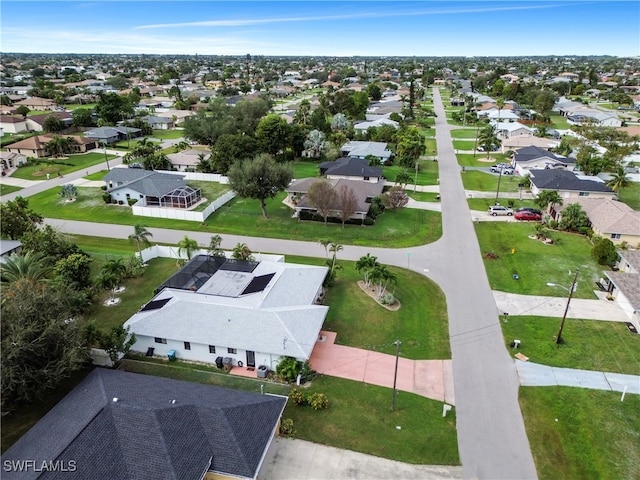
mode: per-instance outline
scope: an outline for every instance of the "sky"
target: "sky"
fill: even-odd
[[[62,1],[0,0],[0,52],[68,53],[243,55],[338,56],[490,56],[582,55],[640,56],[640,3],[636,0],[621,1],[555,0],[378,1],[374,0],[345,2],[336,0],[312,1],[146,1],[109,0],[103,1]]]

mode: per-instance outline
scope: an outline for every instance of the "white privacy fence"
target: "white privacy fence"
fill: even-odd
[[[151,259],[159,257],[166,258],[183,259],[187,259],[185,251],[180,254],[178,246],[163,246],[155,245],[142,250],[141,253],[142,261],[145,263]],[[258,261],[284,262],[285,257],[283,255],[279,255],[259,253],[253,253],[255,260]],[[208,254],[206,249],[198,249],[192,253],[192,258],[198,255]],[[225,251],[226,258],[231,258],[232,252],[230,251]],[[139,256],[141,254],[135,254]]]

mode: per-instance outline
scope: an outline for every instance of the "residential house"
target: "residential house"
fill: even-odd
[[[550,190],[557,191],[564,200],[564,204],[570,204],[572,199],[583,197],[602,198],[614,199],[616,195],[614,191],[606,185],[604,181],[598,177],[592,176],[577,175],[573,172],[561,169],[545,169],[541,170],[530,170],[531,186],[531,193],[535,196],[545,190]]]
[[[4,469],[3,478],[7,480],[29,480],[59,478],[74,480],[99,479],[120,479],[137,480],[154,479],[207,480],[256,479],[271,443],[278,430],[281,416],[287,401],[286,397],[235,390],[154,376],[101,368],[96,368],[2,455],[3,463],[12,462],[28,465],[31,461],[34,468]],[[56,470],[46,469],[42,465],[57,465]]]
[[[57,104],[53,100],[45,98],[35,97],[30,97],[23,100],[18,101],[13,104],[14,107],[25,106],[31,110],[56,110]]]
[[[153,299],[124,323],[137,336],[132,350],[144,353],[153,348],[153,354],[165,356],[173,349],[177,358],[219,365],[226,357],[232,366],[250,367],[265,366],[274,370],[282,358],[288,356],[305,362],[310,356],[330,307],[317,304],[323,293],[323,284],[329,268],[281,262],[238,260],[199,254],[161,286]]]
[[[162,112],[157,112],[155,116],[159,117],[168,118],[174,121],[175,124],[181,123],[187,118],[196,115],[196,113],[192,111],[188,110],[175,110],[171,109],[173,110],[169,110]]]
[[[11,152],[0,151],[0,164],[3,171],[10,169],[16,168],[19,166],[26,165],[27,160],[25,155]]]
[[[560,142],[554,139],[532,136],[518,136],[502,140],[501,145],[502,152],[505,153],[510,150],[515,151],[528,147],[538,147],[544,150],[548,150],[557,147]],[[536,167],[540,169],[544,167]]]
[[[19,240],[0,239],[0,263],[4,263],[9,256],[15,253],[16,254],[20,253],[21,248],[22,244]]]
[[[520,119],[519,115],[510,110],[502,109],[491,109],[484,112],[478,112],[478,118],[487,118],[490,120],[503,122],[502,121],[514,122]]]
[[[2,132],[7,133],[15,134],[29,131],[26,118],[21,116],[3,115],[0,118],[0,127],[4,131]]]
[[[605,287],[609,293],[625,312],[629,317],[631,322],[634,326],[636,332],[640,331],[640,250],[617,250],[618,256],[617,271],[603,271],[608,280]]]
[[[195,189],[185,184],[184,176],[134,168],[113,168],[103,178],[107,186],[107,191],[115,202],[125,204],[134,198],[138,206],[153,206],[167,208],[176,208],[189,209],[201,201],[201,194],[200,189]]]
[[[38,135],[10,144],[5,147],[8,152],[29,157],[42,158],[50,155],[46,150],[45,145],[55,136],[61,136],[57,134],[46,134],[42,135]],[[81,137],[74,135],[60,135],[66,138],[71,138],[75,140],[73,147],[73,153],[84,153],[90,150],[97,148],[97,143],[94,139]]]
[[[56,111],[46,114],[26,116],[27,129],[31,131],[35,131],[39,132],[44,131],[44,125],[47,118],[51,116],[54,116],[61,120],[65,126],[65,128],[72,126],[73,122],[72,116],[67,112]]]
[[[616,128],[622,126],[622,122],[616,113],[612,112],[606,112],[585,107],[580,108],[570,111],[567,115],[567,122],[571,125],[592,125],[602,127],[612,127]]]
[[[561,168],[573,171],[575,165],[576,159],[571,157],[566,157],[555,154],[544,148],[536,146],[527,146],[516,150],[514,154],[512,163],[517,174],[524,175],[532,170],[556,168]]]
[[[16,113],[16,108],[8,105],[0,105],[0,115],[15,115]]]
[[[190,149],[167,155],[172,167],[179,171],[195,171],[196,167],[200,164],[201,160],[206,162],[211,158],[211,154],[208,150],[191,149]]]
[[[360,179],[334,178],[328,178],[335,192],[340,192],[343,187],[349,188],[353,193],[356,200],[356,206],[350,220],[360,220],[363,222],[370,210],[372,199],[382,194],[384,186],[384,182],[374,183]],[[312,184],[320,180],[316,178],[307,178],[294,181],[286,188],[288,195],[284,202],[286,204],[295,210],[294,216],[298,218],[303,211],[315,213],[317,209],[312,204],[307,196],[308,191]],[[339,218],[341,214],[341,207],[339,198],[334,198],[334,204],[330,206],[331,213],[329,217]]]
[[[489,123],[495,127],[496,133],[499,139],[503,140],[511,138],[520,137],[530,137],[534,136],[534,130],[527,126],[518,122],[502,122],[492,121]]]
[[[383,164],[389,161],[393,153],[387,148],[387,143],[382,142],[362,141],[350,141],[343,145],[340,150],[343,157],[348,157],[362,159],[366,159],[371,156],[376,157]]]
[[[330,179],[345,179],[363,181],[373,183],[383,183],[382,168],[370,166],[367,160],[362,158],[344,157],[334,161],[324,162],[319,165],[320,175]]]
[[[364,132],[368,131],[369,128],[374,127],[379,127],[385,125],[390,125],[395,129],[399,129],[399,123],[395,121],[388,118],[388,115],[380,115],[378,119],[364,121],[354,124],[354,130]]]
[[[175,128],[174,122],[172,118],[163,117],[159,116],[146,116],[141,119],[146,122],[150,125],[153,130],[167,130]]]
[[[615,244],[622,244],[623,242],[634,247],[640,245],[640,211],[636,211],[623,202],[609,199],[582,197],[583,198],[572,199],[570,203],[577,203],[581,205],[588,217],[594,234],[609,239]]]
[[[84,132],[85,137],[93,138],[102,144],[107,144],[111,145],[120,141],[141,136],[141,129],[131,127],[119,126],[111,126],[109,127],[99,127],[94,129],[88,130]]]

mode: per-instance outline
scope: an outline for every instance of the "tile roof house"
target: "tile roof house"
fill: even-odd
[[[50,112],[52,113],[37,115],[33,115],[27,116],[26,120],[27,124],[27,129],[31,131],[44,131],[44,124],[46,120],[49,116],[54,116],[61,120],[64,124],[66,128],[70,127],[73,122],[72,116],[67,112]]]
[[[26,165],[27,160],[25,155],[11,152],[0,151],[0,163],[2,170],[10,169],[15,168],[22,165]]]
[[[49,156],[46,150],[45,145],[56,135],[52,134],[47,134],[43,135],[38,135],[10,144],[5,147],[9,152],[30,157],[41,158]],[[97,147],[95,140],[72,135],[62,135],[66,138],[72,138],[76,140],[76,144],[73,150],[77,153],[83,153]]]
[[[603,180],[598,177],[578,175],[572,172],[566,170],[550,169],[542,170],[530,170],[531,180],[531,191],[534,196],[538,195],[542,190],[556,190],[564,200],[565,204],[571,203],[566,200],[582,197],[603,198],[613,199],[617,196],[611,188],[607,186]]]
[[[523,175],[532,170],[555,168],[562,168],[573,171],[575,165],[576,159],[571,157],[566,157],[558,155],[546,149],[535,146],[528,146],[519,149],[514,153],[513,160],[514,167],[517,174]]]
[[[113,168],[103,178],[107,186],[107,192],[111,194],[113,200],[118,203],[126,203],[131,199],[137,199],[137,206],[154,206],[168,208],[190,208],[201,200],[201,194],[200,189],[194,189],[186,184],[183,176],[135,168]]]
[[[380,161],[380,163],[385,163],[391,158],[392,152],[387,147],[387,143],[382,142],[364,141],[350,141],[342,146],[340,149],[343,157],[347,157],[365,159],[370,156],[377,157]]]
[[[185,171],[189,168],[193,172],[200,162],[200,158],[202,155],[203,160],[207,161],[211,158],[211,154],[209,150],[190,149],[166,155],[167,157],[174,168],[179,171]]]
[[[325,319],[329,307],[317,303],[323,292],[323,284],[329,268],[272,261],[246,261],[198,255],[162,285],[154,298],[124,323],[137,337],[132,349],[144,353],[151,347],[156,355],[166,355],[171,350],[175,350],[177,358],[213,364],[219,361],[218,357],[228,357],[233,365],[253,367],[257,365],[275,369],[281,358],[287,356],[303,361],[309,358]]]
[[[617,263],[618,271],[603,271],[608,280],[607,291],[614,298],[616,302],[625,312],[629,317],[637,332],[640,332],[640,250],[617,250],[619,259]]]
[[[552,139],[533,136],[521,136],[519,137],[514,137],[502,140],[501,145],[502,152],[505,153],[510,150],[516,151],[525,147],[539,147],[547,151],[551,148],[554,148],[559,145],[559,141]]]
[[[35,97],[29,97],[29,98],[15,102],[13,103],[14,107],[25,106],[32,110],[53,110],[58,106],[53,100],[45,98]]]
[[[28,127],[26,118],[21,116],[6,115],[2,115],[0,118],[0,127],[4,133],[12,133],[12,134],[25,132],[28,131]]]
[[[255,479],[278,427],[287,399],[281,396],[259,394],[141,374],[96,368],[19,440],[2,455],[3,462],[32,461],[36,465],[58,465],[58,470],[35,468],[3,470],[3,480],[62,479],[76,480],[99,479],[156,480]]]
[[[628,245],[635,246],[640,245],[640,211],[636,211],[623,202],[608,199],[585,197],[580,197],[572,200],[571,203],[577,203],[581,205],[588,217],[595,235],[610,239],[615,244],[620,244],[625,241]]]

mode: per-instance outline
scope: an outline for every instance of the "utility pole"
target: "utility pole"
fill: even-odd
[[[566,318],[572,297],[575,289],[578,276],[579,272],[579,269],[577,269],[571,286],[569,292],[568,298],[564,312],[561,322],[560,328],[556,340],[556,344],[562,344],[563,342],[562,338],[562,334]]]
[[[105,140],[103,143],[104,150],[105,160],[107,166],[107,170],[110,171],[110,168],[108,160],[107,151],[107,145]]]
[[[390,410],[395,411],[396,395],[397,391],[396,390],[396,386],[398,366],[399,353],[401,342],[399,339],[394,342],[396,346],[396,353],[395,366],[393,386],[392,406]]]
[[[499,170],[499,177],[497,187],[495,202],[497,204],[498,199],[499,195],[500,186],[503,169],[502,166]]]

